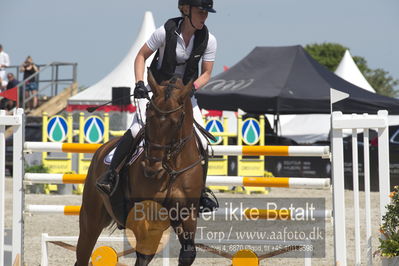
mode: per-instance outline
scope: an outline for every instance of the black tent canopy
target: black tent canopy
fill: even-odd
[[[347,113],[375,113],[379,110],[386,109],[391,114],[399,114],[399,100],[369,92],[348,82],[331,72],[312,58],[302,47],[298,46],[276,47],[257,47],[244,58],[228,70],[212,78],[196,95],[201,108],[210,109],[235,111],[239,108],[248,113],[261,114],[267,113],[272,114],[311,114],[330,113],[330,88],[349,93],[350,97],[333,105],[334,109]]]

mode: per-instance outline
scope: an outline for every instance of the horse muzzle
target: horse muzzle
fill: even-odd
[[[147,178],[156,178],[161,176],[161,172],[164,170],[162,166],[162,163],[156,163],[152,166],[147,166],[144,161],[142,163],[144,176]]]

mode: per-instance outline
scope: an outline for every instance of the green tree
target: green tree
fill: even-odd
[[[395,97],[399,95],[399,91],[394,88],[398,85],[399,81],[391,76],[390,76],[388,72],[382,69],[378,68],[379,69],[372,70],[368,73],[366,77],[369,82],[374,89],[375,87],[376,92],[380,94],[392,97]]]
[[[378,94],[380,94],[392,97],[399,95],[399,92],[394,88],[399,84],[398,80],[393,78],[388,72],[382,69],[370,69],[367,64],[367,60],[363,57],[357,56],[352,56],[359,69],[370,84],[374,88]],[[348,48],[340,44],[334,43],[324,43],[320,44],[311,44],[305,46],[305,50],[318,62],[326,67],[331,71],[335,71],[345,52]]]
[[[343,56],[345,52],[348,48],[345,47],[339,44],[331,43],[324,43],[322,44],[315,44],[307,45],[305,46],[305,50],[317,61],[321,64],[326,67],[331,71],[335,71],[335,70]]]

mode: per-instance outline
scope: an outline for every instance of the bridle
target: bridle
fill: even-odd
[[[187,136],[183,138],[178,138],[170,143],[164,145],[156,143],[149,141],[148,135],[149,131],[148,122],[145,125],[145,130],[144,158],[150,162],[162,162],[162,167],[167,173],[171,178],[171,182],[180,174],[192,168],[198,164],[203,160],[202,156],[196,161],[192,164],[182,169],[177,170],[173,169],[170,165],[170,161],[181,152],[186,143],[188,143],[194,136],[194,130]],[[162,109],[155,104],[155,103],[152,97],[148,104],[147,109],[152,107],[156,112],[162,116],[166,116],[174,113],[180,110],[182,110],[179,121],[176,127],[182,130],[182,125],[185,117],[185,113],[184,109],[185,105],[184,103],[175,108],[170,110],[166,110]],[[165,150],[164,157],[154,157],[150,155],[150,149]],[[169,90],[175,88],[177,88],[174,84],[168,83],[167,85]]]
[[[192,133],[187,137],[183,139],[178,139],[177,141],[173,141],[169,144],[164,145],[156,143],[150,141],[148,135],[150,130],[147,122],[145,125],[145,142],[144,147],[145,155],[144,153],[145,158],[151,162],[163,162],[165,158],[169,160],[172,154],[172,151],[176,150],[176,147],[180,146],[186,142],[187,142],[189,137],[191,139]],[[164,110],[160,108],[154,103],[153,99],[151,99],[147,108],[153,107],[156,112],[162,116],[166,116],[174,113],[182,109],[184,110],[184,103],[176,108],[169,110]],[[149,154],[149,148],[166,150],[166,156],[161,158],[157,157],[151,157]],[[179,120],[178,127],[180,127],[183,122],[185,116],[185,112],[183,111]]]

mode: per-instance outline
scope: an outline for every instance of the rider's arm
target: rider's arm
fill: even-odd
[[[165,40],[166,33],[164,28],[165,27],[161,26],[153,32],[153,33],[149,39],[142,47],[138,53],[135,59],[134,66],[134,70],[136,82],[143,80],[144,76],[145,68],[145,62],[147,59],[149,57],[164,44]]]
[[[208,82],[211,77],[212,70],[213,68],[216,55],[217,46],[217,42],[215,37],[210,33],[209,34],[209,38],[207,47],[202,58],[201,73],[201,74],[194,83],[195,88],[197,89],[203,86]]]
[[[145,62],[147,59],[154,51],[149,48],[147,44],[144,44],[138,53],[135,59],[134,65],[134,69],[135,77],[136,82],[141,80],[142,81],[144,77],[145,66]]]
[[[205,85],[209,80],[210,79],[214,63],[213,61],[204,61],[202,62],[201,71],[201,75],[195,80],[194,85],[196,89],[197,89]]]

